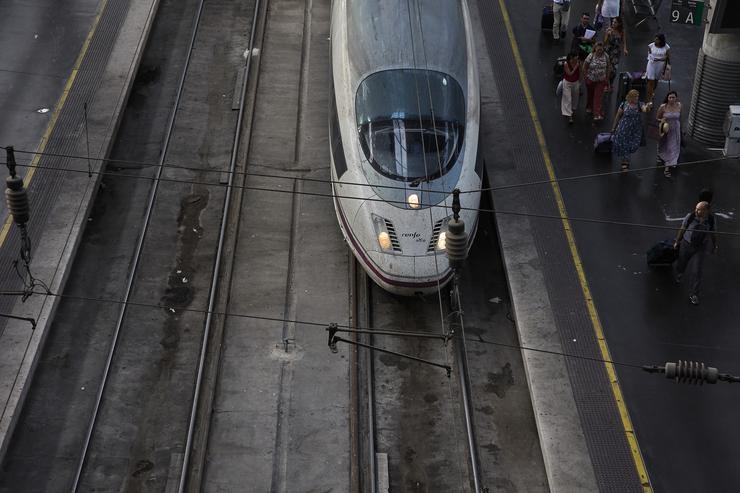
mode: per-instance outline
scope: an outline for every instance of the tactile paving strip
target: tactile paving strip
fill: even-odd
[[[70,155],[75,154],[77,140],[84,131],[84,105],[91,102],[99,86],[120,28],[128,12],[130,0],[108,0],[102,13],[85,55],[80,64],[79,71],[67,97],[66,102],[49,137],[44,153]],[[41,237],[46,221],[65,183],[65,171],[73,167],[78,170],[81,165],[68,158],[44,156],[38,160],[38,168],[30,185],[26,183],[31,210],[31,218],[28,224],[28,229],[32,244],[32,255],[35,241]],[[16,291],[23,288],[12,264],[18,257],[20,246],[20,235],[17,227],[13,224],[0,253],[0,291]],[[10,313],[16,301],[16,297],[3,295],[0,299],[0,313]],[[31,155],[16,153],[16,160],[20,163],[29,163]],[[0,335],[4,330],[8,319],[0,318]],[[82,200],[83,191],[79,191]]]
[[[604,364],[575,358],[566,358],[566,363],[584,433],[600,492],[643,492],[614,398]],[[600,359],[601,355],[569,249],[561,221],[552,219],[530,218],[532,233],[539,256],[543,260],[542,268],[562,347],[572,354]],[[481,22],[485,30],[486,44],[501,100],[508,102],[504,107],[511,144],[517,151],[513,154],[514,178],[518,183],[548,179],[545,165],[520,81],[499,4],[494,0],[478,2]],[[550,184],[517,190],[516,197],[525,199],[517,206],[531,213],[559,215]]]

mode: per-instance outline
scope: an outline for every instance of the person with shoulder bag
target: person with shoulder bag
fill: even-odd
[[[604,119],[603,110],[603,95],[605,90],[609,84],[608,79],[611,68],[608,56],[605,54],[603,43],[599,42],[594,44],[593,51],[586,58],[584,62],[583,69],[587,91],[587,98],[586,113],[592,113],[594,121],[600,121]]]
[[[645,77],[647,80],[647,101],[652,102],[658,80],[670,80],[670,46],[668,45],[664,34],[660,33],[655,36],[654,41],[648,45],[648,53]]]
[[[688,214],[683,221],[674,243],[674,249],[678,249],[678,257],[673,266],[675,283],[679,284],[686,269],[690,267],[689,301],[695,305],[699,305],[699,292],[701,284],[704,258],[706,253],[716,253],[717,247],[715,216],[711,213],[709,202],[703,201],[696,204],[694,212]]]

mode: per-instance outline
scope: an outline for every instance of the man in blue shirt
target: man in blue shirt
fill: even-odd
[[[595,41],[595,36],[596,28],[592,25],[590,23],[591,18],[589,12],[584,12],[581,16],[580,24],[574,27],[572,31],[574,36],[572,43],[571,51],[575,51],[578,53],[581,60],[585,60],[586,57],[591,51],[592,46]],[[589,38],[586,37],[586,31],[589,30],[595,33]]]

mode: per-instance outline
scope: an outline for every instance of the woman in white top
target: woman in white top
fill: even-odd
[[[620,14],[620,6],[621,0],[599,0],[596,7],[596,13],[609,20],[618,17]]]
[[[654,95],[656,84],[663,74],[670,61],[670,47],[666,42],[664,34],[660,33],[655,36],[654,42],[649,44],[646,72],[645,78],[647,79],[647,92],[646,97],[647,101],[652,102]]]

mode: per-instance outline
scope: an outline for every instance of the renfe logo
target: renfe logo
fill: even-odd
[[[423,242],[424,240],[422,237],[421,233],[417,232],[412,232],[408,233],[402,233],[401,237],[405,238],[409,238],[414,240],[417,242]]]

